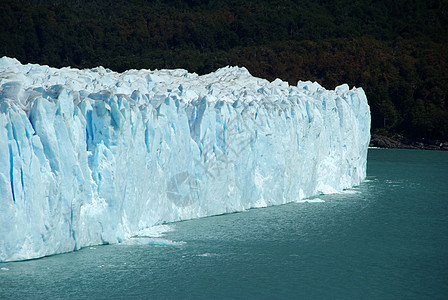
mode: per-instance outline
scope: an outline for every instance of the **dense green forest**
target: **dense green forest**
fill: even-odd
[[[365,88],[372,113],[372,131],[384,134],[401,134],[407,137],[448,140],[448,0],[362,0],[358,1],[338,0],[306,0],[286,1],[262,0],[224,1],[172,0],[168,1],[134,0],[129,1],[111,0],[34,0],[28,1],[0,0],[0,56],[15,57],[23,63],[33,62],[58,67],[67,66],[86,68],[102,65],[116,71],[123,71],[130,68],[139,69],[183,68],[201,74],[210,72],[227,65],[245,66],[253,75],[269,79],[281,78],[294,85],[300,80],[317,81],[328,89],[342,83]]]

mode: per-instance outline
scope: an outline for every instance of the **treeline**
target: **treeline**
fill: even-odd
[[[448,0],[397,0],[393,1],[377,0],[350,1],[346,0],[259,1],[224,1],[174,0],[166,1],[134,0],[130,1],[108,0],[52,0],[10,1],[0,0],[0,54],[17,58],[23,63],[32,62],[56,67],[69,66],[80,68],[88,68],[101,65],[117,71],[133,68],[182,68],[201,74],[210,72],[227,65],[246,66],[253,75],[270,79],[280,78],[294,84],[299,80],[313,80],[330,89],[343,83],[364,88],[371,106],[373,131],[388,134],[400,133],[404,136],[448,140]]]

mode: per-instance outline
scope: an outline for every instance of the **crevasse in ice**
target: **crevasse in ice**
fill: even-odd
[[[32,64],[23,65],[15,59],[3,57],[0,61],[0,261],[22,260],[75,250],[90,245],[121,242],[150,226],[175,221],[291,202],[322,193],[338,192],[358,184],[365,178],[367,150],[370,138],[370,111],[364,91],[360,88],[350,89],[345,83],[331,92],[312,82],[299,82],[295,87],[278,79],[272,82],[251,76],[245,68],[226,67],[202,76],[182,70],[130,70],[123,73],[116,73],[102,67],[86,70],[67,68],[58,69]]]

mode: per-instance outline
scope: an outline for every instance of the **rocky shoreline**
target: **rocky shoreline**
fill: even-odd
[[[422,139],[412,139],[399,135],[391,137],[379,135],[372,134],[370,143],[370,147],[388,148],[409,149],[434,150],[448,151],[448,141],[442,141]]]

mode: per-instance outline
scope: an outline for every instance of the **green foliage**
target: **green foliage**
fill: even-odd
[[[356,1],[340,0],[300,1],[258,0],[228,1],[167,0],[88,0],[0,0],[0,56],[16,57],[23,63],[31,62],[59,67],[68,66],[86,68],[102,65],[118,71],[134,68],[184,68],[200,74],[209,72],[226,65],[246,66],[253,75],[270,79],[281,78],[295,85],[298,80],[316,80],[329,89],[345,81],[352,86],[362,86],[366,91],[371,108],[373,130],[436,139],[448,139],[448,34],[448,0],[362,0]]]

